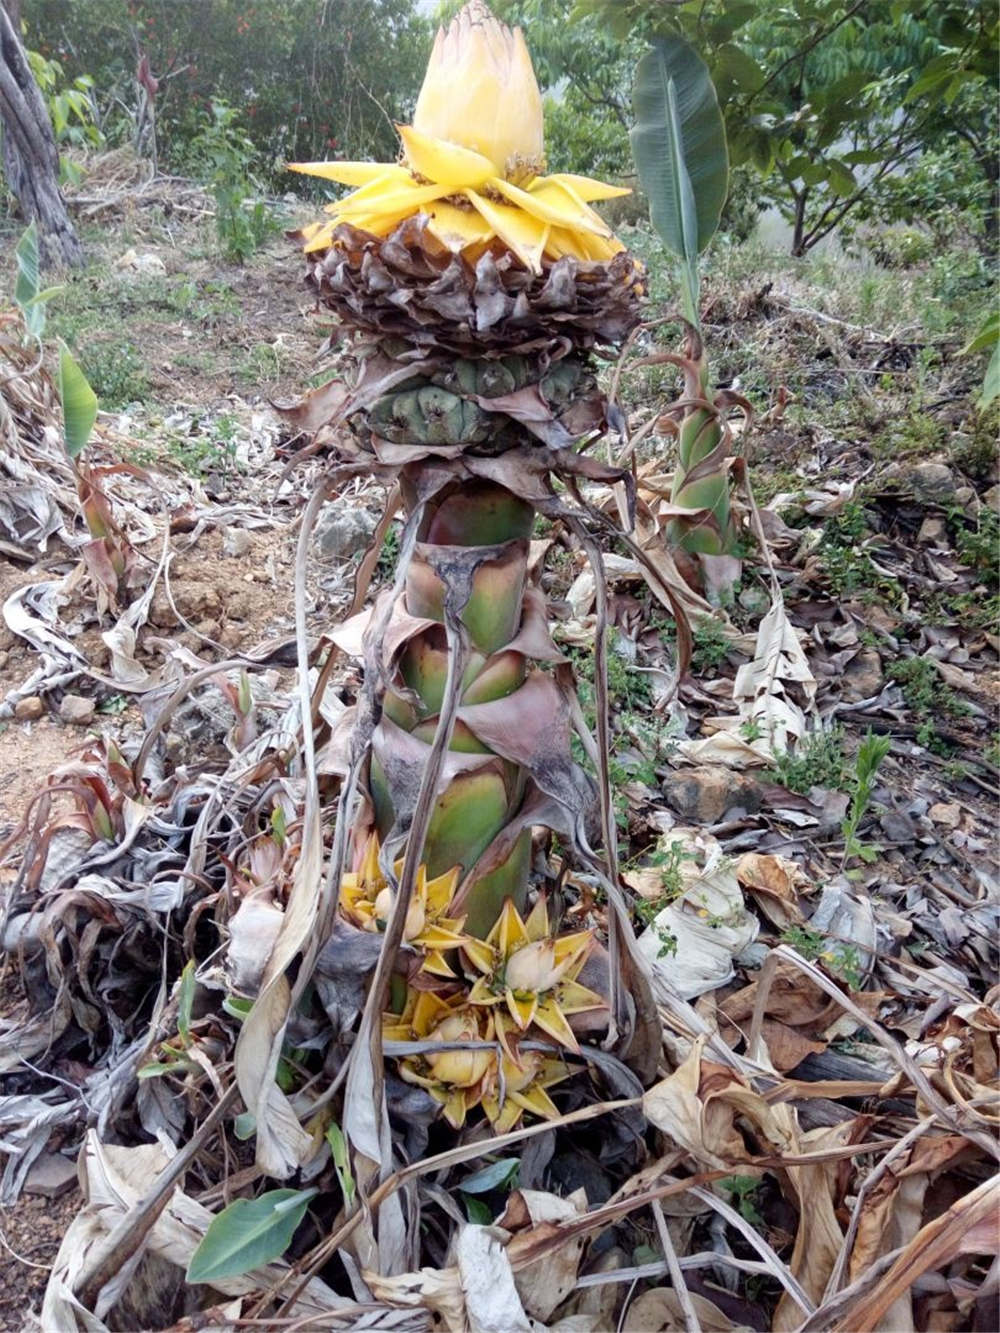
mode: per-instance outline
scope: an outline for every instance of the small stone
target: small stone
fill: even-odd
[[[71,724],[83,726],[88,724],[93,720],[96,708],[96,701],[92,698],[71,694],[66,694],[61,701],[59,708],[59,715],[62,720]]]
[[[879,818],[879,824],[882,830],[892,842],[907,845],[912,844],[918,835],[918,829],[912,818],[907,813],[889,810]]]
[[[853,702],[877,696],[881,689],[883,680],[882,663],[880,656],[874,649],[861,649],[845,667],[842,678],[844,699]]]
[[[222,551],[225,556],[233,558],[242,558],[249,552],[251,545],[251,538],[249,533],[245,528],[231,527],[224,531],[222,541]]]
[[[672,808],[685,820],[700,824],[717,824],[731,810],[740,809],[749,813],[758,810],[762,802],[762,793],[757,783],[750,777],[721,765],[707,765],[692,769],[683,769],[672,772],[664,779],[663,791]]]
[[[910,470],[907,480],[915,498],[923,503],[945,505],[955,501],[955,481],[952,472],[944,463],[931,461],[918,464]]]
[[[324,554],[342,559],[361,554],[368,545],[377,523],[376,518],[363,508],[345,505],[341,502],[328,504],[322,512],[317,523],[317,535],[320,547]]]
[[[44,707],[42,699],[37,696],[29,696],[20,700],[15,704],[14,713],[16,719],[23,721],[37,720],[44,715]]]
[[[940,545],[945,538],[946,530],[946,523],[939,517],[927,517],[923,521],[917,535],[917,543],[929,545]]]
[[[928,815],[932,822],[949,829],[957,829],[961,819],[961,807],[956,803],[936,803],[929,808]]]
[[[982,496],[982,503],[996,512],[1000,514],[1000,484],[995,484],[988,489]]]
[[[24,1193],[38,1195],[51,1199],[57,1198],[71,1190],[77,1183],[77,1169],[75,1163],[59,1153],[42,1152],[29,1169],[24,1185]]]
[[[151,252],[139,253],[130,248],[116,262],[115,266],[125,277],[138,277],[159,276],[166,273],[166,267],[163,260],[157,255]]]
[[[967,485],[956,488],[954,497],[956,502],[961,505],[965,506],[975,501],[979,503],[974,489]]]

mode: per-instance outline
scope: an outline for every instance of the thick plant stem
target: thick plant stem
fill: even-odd
[[[730,503],[730,478],[727,464],[729,433],[712,398],[708,369],[699,333],[690,325],[685,355],[676,359],[683,369],[685,384],[684,413],[678,436],[678,461],[671,496],[672,503],[693,510],[707,510],[704,516],[672,520],[668,527],[668,536],[673,544],[692,554],[721,555],[732,552],[736,538]]]
[[[381,840],[388,839],[399,814],[392,787],[401,777],[393,771],[392,738],[401,730],[411,738],[408,754],[433,742],[444,704],[449,665],[446,623],[448,602],[463,596],[457,589],[464,581],[467,597],[457,610],[467,639],[466,666],[457,685],[459,709],[449,744],[454,770],[431,811],[420,859],[430,878],[457,867],[467,885],[463,907],[468,931],[481,937],[489,931],[508,896],[520,908],[524,907],[530,859],[530,828],[524,827],[509,837],[527,790],[527,775],[520,765],[496,751],[477,733],[476,718],[486,707],[488,723],[495,722],[488,705],[503,699],[511,728],[532,725],[525,694],[529,663],[518,642],[532,596],[527,586],[527,559],[534,512],[531,506],[500,486],[479,481],[451,484],[428,510],[406,578],[403,612],[421,625],[398,654],[396,684],[386,692],[383,703],[388,742],[372,754],[370,782],[377,831]],[[404,499],[418,489],[413,471],[403,474]],[[511,845],[498,855],[496,845],[506,829]],[[483,856],[492,848],[489,868],[484,868]]]

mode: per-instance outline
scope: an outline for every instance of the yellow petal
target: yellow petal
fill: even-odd
[[[450,1006],[431,991],[420,991],[417,997],[411,1021],[412,1030],[419,1037],[425,1036],[444,1018],[451,1014]]]
[[[449,192],[448,187],[436,184],[420,186],[415,184],[408,177],[407,181],[390,181],[366,186],[335,204],[336,216],[350,219],[352,214],[365,212],[376,215],[400,213],[403,217],[418,213],[424,204],[436,200]]]
[[[407,160],[412,170],[430,181],[448,185],[456,190],[465,187],[476,188],[497,174],[496,168],[490,159],[471,149],[421,132],[409,126],[396,125],[403,142]]]
[[[330,162],[288,163],[288,169],[303,174],[307,174],[350,186],[363,186],[380,177],[393,176],[404,179],[409,174],[404,167],[389,163],[345,162],[334,161]]]
[[[576,1037],[556,1002],[549,997],[538,1004],[534,1018],[535,1024],[551,1036],[560,1044],[577,1053],[579,1049]]]
[[[480,214],[470,208],[463,208],[441,201],[427,209],[430,220],[428,230],[448,249],[455,254],[470,245],[483,244],[493,236],[493,230]]]
[[[551,258],[558,259],[567,256],[586,262],[589,258],[584,243],[585,233],[576,233],[569,229],[552,227],[546,247],[546,255]],[[594,238],[588,235],[588,240]]]
[[[558,190],[525,191],[507,181],[496,178],[490,184],[512,203],[525,212],[552,225],[593,232],[602,235],[611,236],[610,229],[589,210],[575,203]]]
[[[527,1029],[535,1015],[538,1004],[538,994],[517,995],[508,987],[506,993],[506,1000],[508,1009],[518,1027],[523,1031]]]
[[[468,993],[467,1002],[474,1005],[496,1005],[501,997],[491,989],[487,978],[482,977],[477,980]]]
[[[593,262],[605,262],[624,249],[624,245],[615,236],[604,237],[582,232],[581,237],[582,246],[587,259]]]
[[[333,224],[321,225],[312,235],[303,248],[305,253],[310,253],[328,248],[334,229]]]
[[[589,178],[569,173],[554,173],[547,176],[538,178],[529,188],[533,191],[552,183],[566,187],[584,203],[628,195],[633,192],[628,188],[614,186]]]
[[[544,896],[540,896],[533,907],[525,923],[525,931],[529,940],[533,942],[547,937],[550,933],[549,920],[547,909],[547,901]]]
[[[463,949],[470,962],[480,971],[486,974],[492,974],[496,964],[496,956],[494,950],[489,943],[472,938],[467,938],[463,944]]]
[[[509,1095],[501,1106],[500,1101],[494,1098],[488,1099],[484,1098],[482,1102],[483,1108],[491,1124],[496,1135],[502,1135],[515,1128],[523,1113],[523,1108]]]
[[[434,1096],[444,1104],[444,1116],[455,1130],[461,1129],[464,1123],[468,1108],[467,1091],[458,1089],[445,1092],[432,1091]]]
[[[414,127],[423,133],[468,147],[490,158],[499,174],[515,161],[539,162],[543,154],[543,126],[542,99],[521,30],[512,31],[481,6],[465,5],[446,30],[439,29],[414,114]]]
[[[549,225],[517,208],[504,204],[495,204],[484,196],[472,190],[465,190],[465,195],[481,215],[489,224],[498,238],[533,272],[539,272],[549,229]]]
[[[428,911],[431,916],[438,917],[445,912],[450,903],[459,879],[459,866],[426,882],[425,892]],[[421,865],[421,870],[425,871],[425,867]]]
[[[445,959],[442,953],[438,951],[432,951],[426,956],[421,969],[422,972],[450,979],[454,979],[456,975]]]
[[[554,955],[557,962],[561,963],[570,958],[577,960],[578,955],[585,955],[593,944],[593,931],[589,929],[557,937],[554,942]],[[583,957],[578,958],[582,966]]]
[[[399,1072],[404,1081],[426,1088],[435,1096],[433,1081],[420,1073],[412,1060],[404,1060],[399,1063]]]
[[[510,1094],[508,1101],[513,1103],[543,1119],[555,1119],[559,1117],[560,1112],[543,1088],[537,1085],[533,1085],[527,1090]]]
[[[567,981],[560,984],[555,993],[555,1001],[562,1012],[567,1013],[576,1013],[596,1009],[607,1008],[607,1002],[604,997],[574,981]]]
[[[380,887],[384,879],[379,866],[379,841],[376,834],[372,832],[366,841],[359,874],[361,882],[374,886],[377,882]]]
[[[408,942],[413,945],[426,949],[445,949],[459,947],[465,943],[465,936],[445,928],[439,924],[431,924],[418,934],[412,937]]]
[[[383,1015],[382,1032],[382,1041],[409,1041],[413,1040],[412,1028],[408,1022],[393,1021],[396,1016],[388,1015]]]
[[[512,899],[506,898],[498,920],[490,932],[488,939],[498,950],[502,958],[507,959],[512,952],[530,942],[523,922],[517,908]]]

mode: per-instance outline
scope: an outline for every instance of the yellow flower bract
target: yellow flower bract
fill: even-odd
[[[590,203],[630,193],[625,189],[573,174],[543,175],[541,98],[522,33],[499,22],[479,0],[471,0],[445,31],[439,30],[411,126],[400,126],[404,164],[339,162],[293,163],[290,169],[354,187],[352,193],[326,207],[331,220],[305,229],[307,252],[329,248],[336,228],[342,221],[382,239],[409,216],[426,215],[428,232],[447,250],[475,261],[487,248],[504,247],[535,273],[544,263],[569,255],[584,261],[605,262],[624,248]]]

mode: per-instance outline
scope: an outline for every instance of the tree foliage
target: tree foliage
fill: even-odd
[[[61,64],[69,76],[92,75],[103,128],[109,139],[130,134],[136,114],[136,70],[144,54],[158,85],[155,102],[159,146],[169,163],[184,166],[189,142],[210,119],[213,99],[223,99],[235,108],[276,180],[284,161],[337,157],[377,157],[395,154],[394,120],[404,119],[417,92],[430,26],[416,12],[413,0],[283,0],[279,5],[247,0],[95,0],[67,7],[64,0],[23,0],[29,44]]]
[[[752,164],[760,174],[759,201],[776,206],[793,226],[793,250],[800,254],[857,215],[916,216],[922,211],[919,188],[908,215],[907,180],[936,156],[960,161],[962,167],[954,182],[945,182],[935,201],[978,209],[986,238],[996,238],[997,121],[992,82],[997,62],[996,6],[977,0],[966,6],[882,0],[796,0],[777,8],[753,0],[694,0],[665,6],[658,0],[512,0],[502,7],[506,19],[530,25],[543,76],[557,89],[581,140],[599,142],[593,124],[627,124],[632,69],[650,39],[662,34],[687,38],[706,58],[724,110],[733,165]]]

